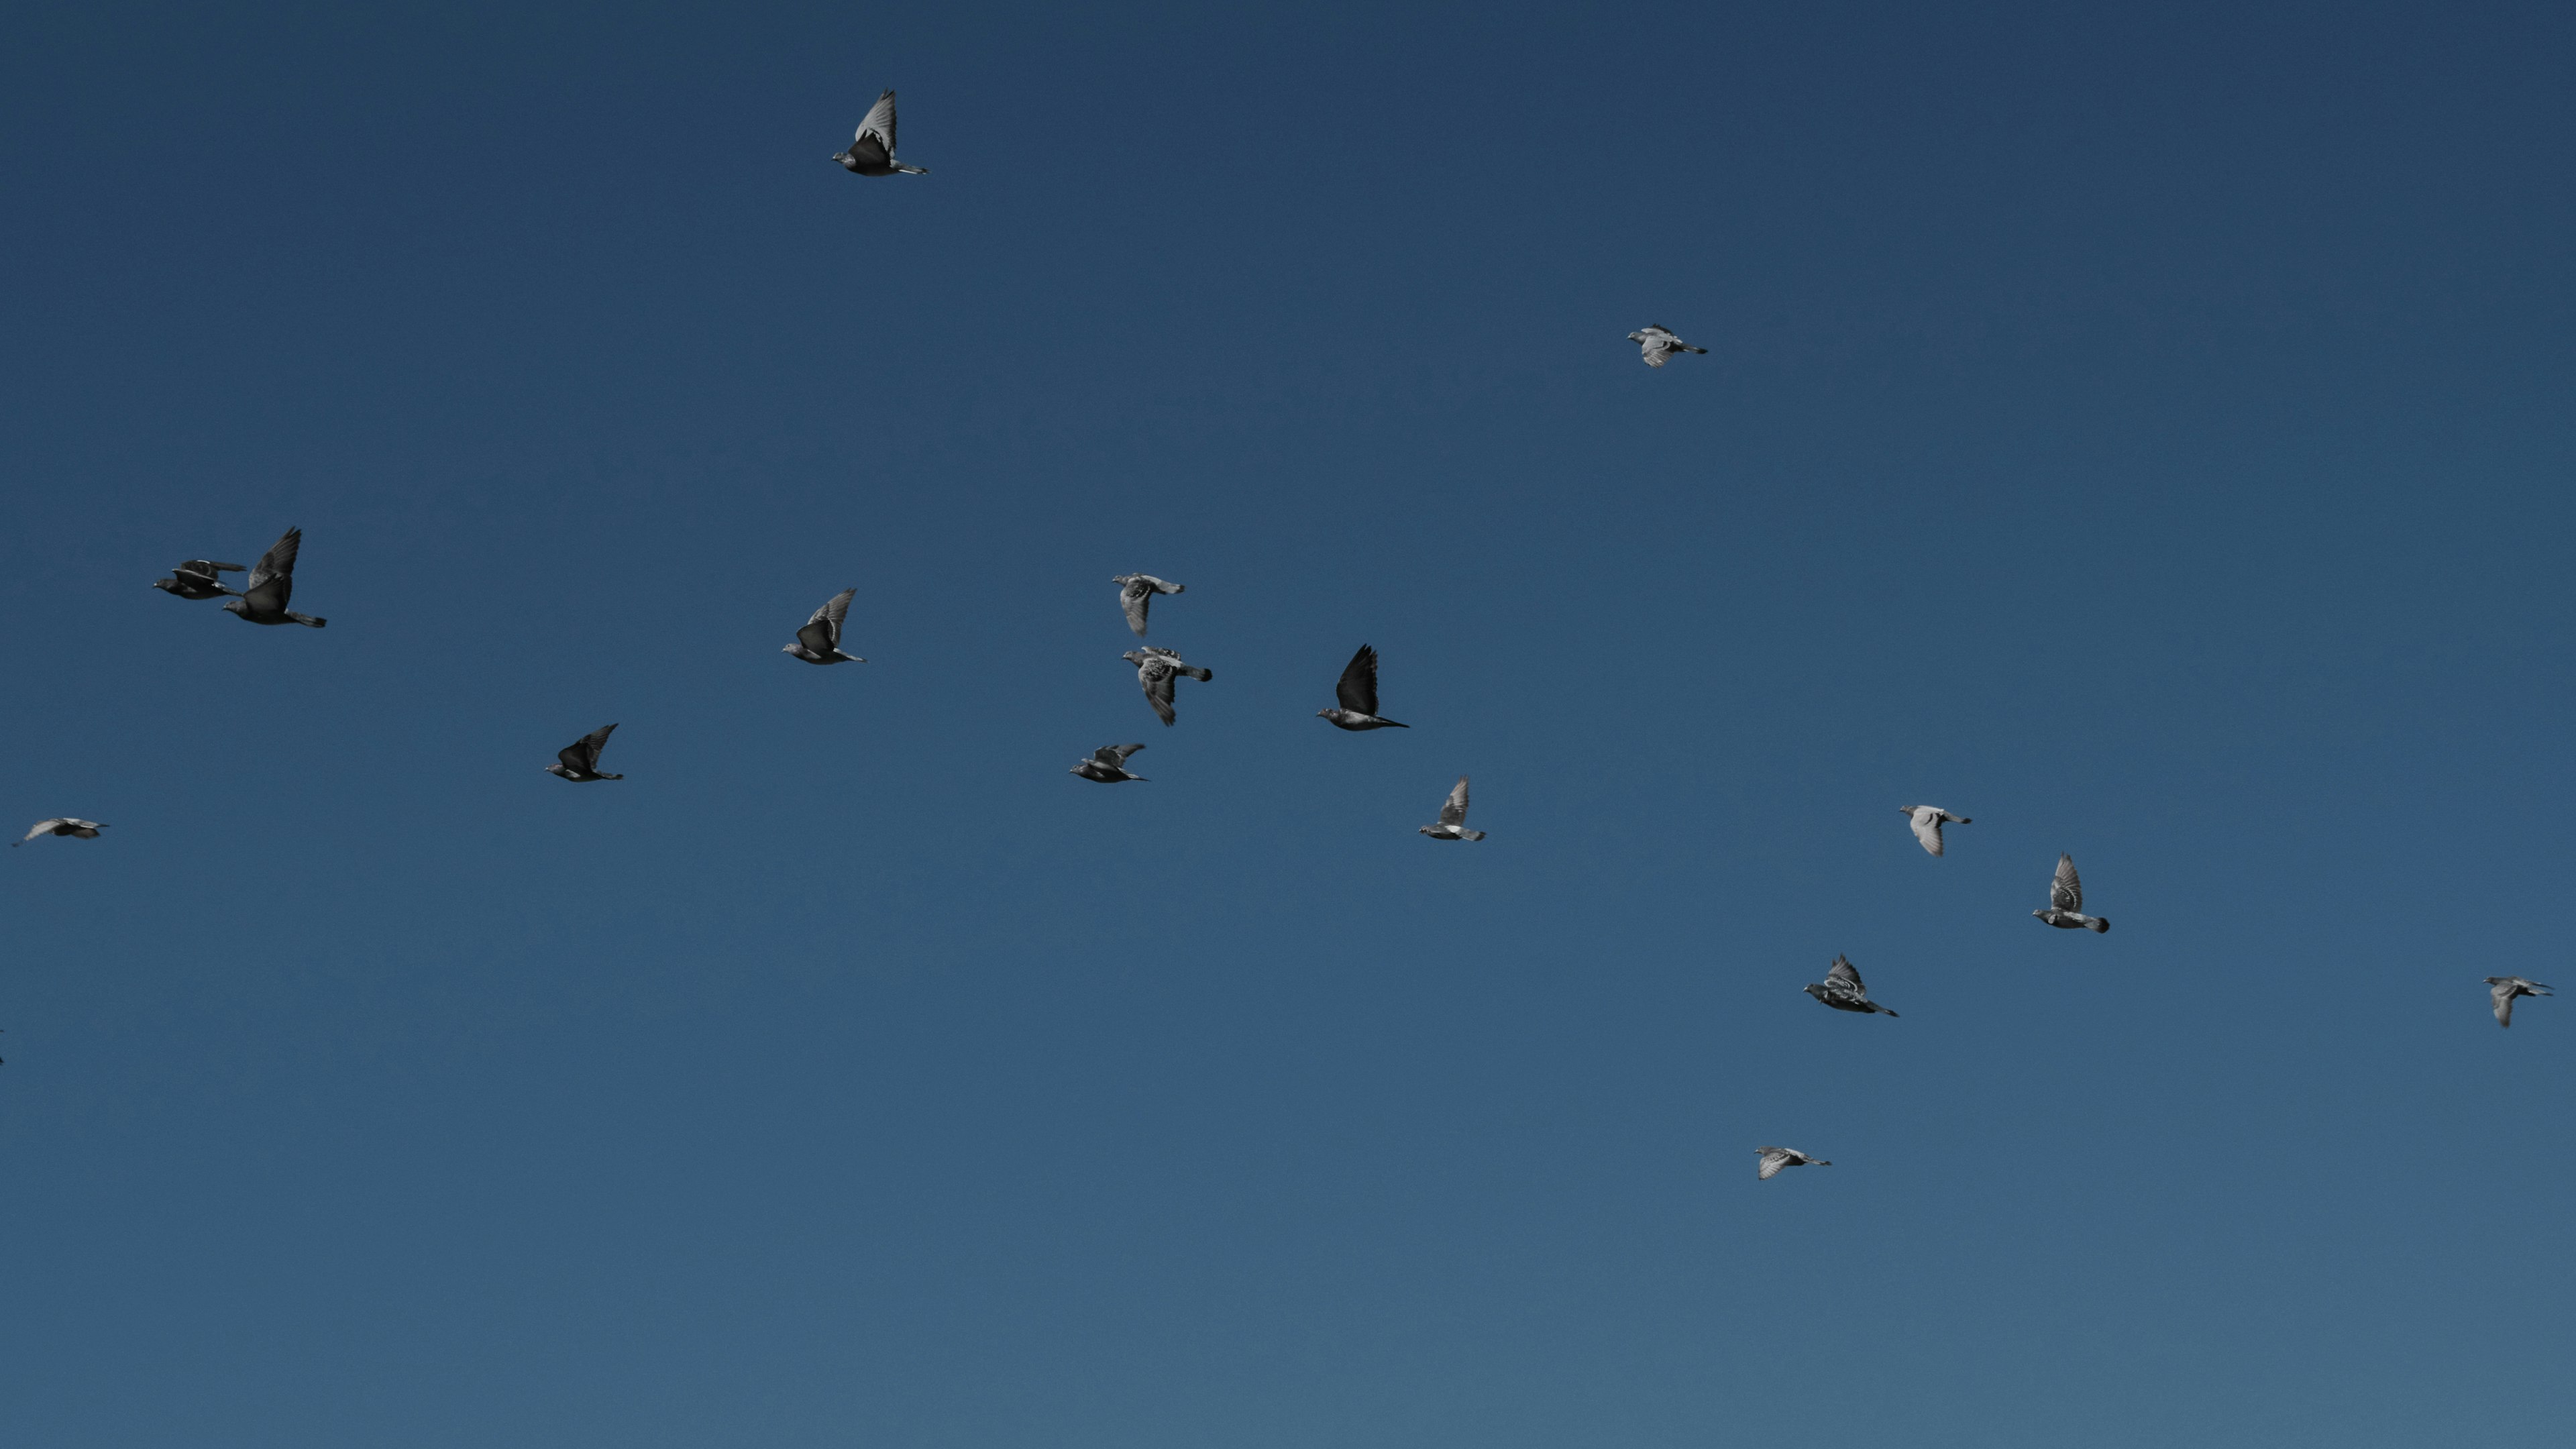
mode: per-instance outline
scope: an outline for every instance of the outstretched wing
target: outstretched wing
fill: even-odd
[[[1132,754],[1146,747],[1141,742],[1132,744],[1104,746],[1095,751],[1094,760],[1110,767],[1123,769],[1125,762]]]
[[[242,595],[255,611],[270,613],[284,610],[291,599],[292,574],[300,548],[301,532],[299,527],[289,529],[262,557],[250,572]]]
[[[1157,657],[1147,659],[1139,668],[1140,684],[1149,703],[1164,724],[1169,727],[1177,722],[1174,707],[1175,673],[1168,661]]]
[[[597,730],[559,752],[559,760],[566,768],[578,773],[596,773],[597,765],[608,738],[618,726],[613,723]]]
[[[1141,637],[1147,633],[1147,624],[1150,602],[1156,591],[1149,580],[1141,576],[1130,576],[1122,587],[1121,603],[1132,632]]]
[[[1769,1180],[1791,1161],[1791,1154],[1774,1147],[1757,1148],[1761,1155],[1758,1175],[1760,1180]]]
[[[1455,827],[1463,826],[1467,816],[1469,801],[1469,777],[1462,775],[1441,809],[1439,819],[1441,825]]]
[[[2518,992],[2519,983],[2514,978],[2504,978],[2491,985],[2491,996],[2495,1018],[2501,1026],[2509,1027],[2514,999]]]
[[[2070,854],[2061,854],[2051,885],[2051,904],[2054,909],[2080,912],[2082,905],[2082,886]]]
[[[49,833],[57,827],[69,823],[61,818],[52,818],[36,823],[22,839],[21,844],[28,840],[32,840]]]
[[[1852,963],[1845,956],[1837,955],[1827,973],[1829,980],[1837,979],[1845,982],[1856,991],[1865,994],[1865,988],[1860,977]]]
[[[1941,826],[1944,816],[1941,812],[1918,810],[1911,815],[1913,832],[1922,846],[1928,853],[1937,857],[1944,854]]]
[[[896,92],[890,89],[883,92],[856,130],[852,151],[865,159],[888,160],[896,152]],[[865,150],[873,143],[879,155],[868,159]]]
[[[1375,717],[1378,706],[1378,656],[1372,646],[1363,644],[1344,670],[1335,688],[1341,708]]]
[[[853,587],[835,595],[813,614],[806,625],[797,631],[797,639],[808,651],[819,654],[829,654],[838,648],[847,611],[855,592]]]

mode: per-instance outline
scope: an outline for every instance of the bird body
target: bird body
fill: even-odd
[[[1410,726],[1378,716],[1378,656],[1372,646],[1363,644],[1350,660],[1336,685],[1338,707],[1318,711],[1318,716],[1347,731],[1365,731],[1392,727],[1405,729]]]
[[[1176,652],[1157,646],[1148,645],[1120,656],[1137,667],[1140,686],[1154,711],[1166,727],[1176,724],[1174,701],[1177,677],[1186,676],[1202,682],[1212,680],[1212,671],[1187,664]]]
[[[1885,1014],[1893,1018],[1899,1014],[1871,1001],[1859,975],[1847,958],[1837,954],[1824,981],[1807,984],[1802,990],[1826,1006],[1842,1011],[1866,1014]]]
[[[224,610],[252,623],[266,625],[298,624],[319,629],[328,624],[326,619],[299,613],[288,608],[293,586],[293,571],[300,548],[301,528],[290,528],[262,557],[250,571],[244,590],[221,605]]]
[[[11,843],[14,847],[47,835],[94,840],[105,826],[101,823],[72,817],[56,817],[37,822],[20,841]]]
[[[2081,910],[2083,899],[2082,886],[2070,856],[2062,853],[2051,883],[2050,907],[2032,911],[2033,915],[2050,926],[2065,929],[2089,929],[2097,933],[2107,933],[2111,926],[2107,919],[2083,914]]]
[[[877,177],[899,174],[928,174],[926,168],[894,160],[896,129],[896,93],[890,89],[883,92],[856,130],[853,142],[831,159],[857,175]]]
[[[1834,1165],[1829,1161],[1816,1159],[1798,1150],[1774,1146],[1761,1146],[1756,1149],[1760,1156],[1758,1179],[1768,1181],[1784,1168],[1808,1165]]]
[[[199,559],[185,561],[173,568],[171,577],[154,581],[153,586],[183,599],[202,600],[231,595],[233,591],[223,585],[219,577],[220,572],[244,571],[244,565]]]
[[[1972,823],[1968,817],[1957,816],[1939,807],[1918,805],[1899,808],[1909,816],[1913,833],[1924,850],[1935,857],[1943,855],[1944,849],[1941,826],[1944,822],[1962,824]]]
[[[1418,832],[1436,840],[1449,841],[1480,841],[1486,838],[1486,832],[1466,829],[1464,824],[1469,806],[1469,777],[1462,775],[1441,807],[1438,824],[1419,827]]]
[[[2514,999],[2519,996],[2546,996],[2555,994],[2552,989],[2542,984],[2517,976],[2485,977],[2490,986],[2493,1013],[2500,1027],[2510,1028]]]
[[[1140,573],[1116,576],[1112,581],[1120,587],[1120,603],[1132,632],[1140,637],[1146,636],[1148,613],[1152,599],[1158,594],[1181,594],[1186,586]]]
[[[1141,743],[1134,744],[1102,746],[1090,757],[1079,762],[1068,771],[1089,780],[1104,783],[1116,783],[1130,781],[1144,782],[1148,779],[1126,771],[1125,762],[1130,756],[1146,747]]]
[[[605,780],[621,780],[622,774],[600,772],[597,767],[601,754],[610,735],[618,726],[613,723],[595,731],[559,752],[558,762],[544,767],[545,771],[575,783],[587,783]]]
[[[797,631],[796,642],[781,647],[783,651],[800,660],[816,665],[828,665],[843,662],[867,662],[864,658],[847,654],[840,649],[841,634],[849,605],[856,592],[853,587],[835,595],[816,611],[805,625]]]
[[[1640,343],[1642,361],[1651,368],[1661,369],[1675,353],[1682,352],[1705,354],[1707,349],[1689,344],[1661,324],[1652,324],[1628,335],[1628,340]]]

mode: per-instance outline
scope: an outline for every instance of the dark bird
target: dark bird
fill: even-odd
[[[2067,929],[2085,928],[2098,933],[2107,933],[2111,926],[2107,919],[2081,914],[2083,899],[2082,886],[2070,855],[2062,854],[2050,886],[2050,906],[2031,913],[2050,926]]]
[[[2491,989],[2493,1012],[2500,1027],[2510,1028],[2514,999],[2519,996],[2546,996],[2555,994],[2550,987],[2517,976],[2485,977]]]
[[[1673,355],[1679,352],[1705,354],[1707,349],[1689,344],[1661,324],[1652,324],[1628,335],[1628,339],[1640,344],[1642,361],[1651,368],[1661,369]]]
[[[295,612],[287,607],[292,594],[293,572],[300,549],[301,528],[290,528],[261,558],[251,570],[244,590],[221,606],[224,610],[255,624],[278,625],[293,623],[319,629],[326,625],[327,619]]]
[[[1834,1165],[1829,1161],[1813,1158],[1795,1149],[1773,1146],[1763,1146],[1756,1149],[1761,1154],[1758,1175],[1759,1180],[1769,1180],[1784,1168],[1808,1165]]]
[[[1864,1014],[1885,1014],[1893,1018],[1899,1014],[1871,1001],[1856,968],[1839,953],[1831,964],[1825,980],[1805,985],[1802,990],[1827,1006],[1838,1010]]]
[[[107,827],[98,822],[69,817],[58,817],[37,822],[19,842],[12,842],[13,848],[43,836],[69,837],[83,839],[96,839],[101,830]]]
[[[1955,816],[1940,807],[1919,805],[1899,808],[1909,816],[1914,835],[1927,853],[1937,857],[1944,854],[1944,846],[1941,827],[1944,822],[1962,824],[1972,823],[1968,817]]]
[[[883,92],[856,130],[853,143],[831,158],[846,169],[861,176],[880,177],[895,174],[928,174],[924,168],[895,160],[896,140],[896,92],[890,89]]]
[[[1079,762],[1068,771],[1089,780],[1105,783],[1144,781],[1148,779],[1125,770],[1125,762],[1131,755],[1146,747],[1140,743],[1102,746],[1090,757]]]
[[[171,577],[154,581],[153,586],[184,599],[203,600],[230,595],[234,592],[222,584],[219,573],[244,571],[244,565],[203,560],[188,560],[174,567]]]
[[[1410,726],[1378,716],[1378,656],[1373,647],[1363,644],[1350,660],[1335,687],[1340,707],[1317,711],[1319,715],[1343,730],[1362,731],[1391,727],[1406,728]]]
[[[1176,724],[1174,704],[1177,677],[1186,676],[1202,682],[1212,680],[1212,671],[1187,664],[1175,651],[1149,645],[1124,653],[1121,658],[1137,666],[1140,686],[1154,711],[1166,727]]]
[[[1438,824],[1419,827],[1417,831],[1436,840],[1453,841],[1480,841],[1487,837],[1485,832],[1466,829],[1464,825],[1469,805],[1469,778],[1463,774],[1441,807]]]
[[[1185,586],[1145,574],[1116,575],[1112,582],[1120,586],[1120,602],[1131,630],[1139,637],[1146,636],[1148,614],[1152,598],[1158,594],[1176,595],[1185,592]]]
[[[544,766],[545,771],[572,782],[581,783],[623,779],[622,774],[600,772],[597,767],[606,742],[618,725],[613,723],[595,731],[559,752],[558,763]]]
[[[844,653],[839,647],[846,613],[856,591],[853,587],[835,595],[817,610],[805,625],[797,631],[796,642],[782,646],[782,650],[796,658],[815,665],[828,665],[843,662],[867,662],[864,658]]]

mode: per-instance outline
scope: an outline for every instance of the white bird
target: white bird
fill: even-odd
[[[890,89],[883,92],[856,130],[854,142],[831,158],[851,172],[864,176],[880,177],[895,174],[928,174],[925,168],[895,160],[896,140],[896,92]]]
[[[1944,847],[1941,827],[1944,822],[1963,824],[1972,823],[1969,818],[1952,814],[1939,807],[1918,805],[1899,808],[1910,817],[1912,831],[1926,852],[1937,857],[1943,855]]]
[[[1689,344],[1661,324],[1652,324],[1628,335],[1628,340],[1640,343],[1642,360],[1650,367],[1659,369],[1665,366],[1670,357],[1677,352],[1705,354],[1707,349]]]
[[[1463,774],[1441,807],[1438,824],[1419,827],[1417,831],[1436,840],[1453,841],[1480,841],[1487,837],[1485,832],[1466,829],[1464,825],[1469,805],[1469,778]]]
[[[1378,716],[1378,656],[1372,646],[1363,644],[1346,666],[1336,685],[1338,707],[1317,711],[1318,715],[1345,731],[1365,731],[1391,727],[1404,729],[1410,726]]]
[[[1768,1180],[1787,1167],[1810,1165],[1834,1165],[1829,1161],[1814,1158],[1795,1149],[1773,1146],[1762,1146],[1756,1149],[1761,1156],[1758,1172],[1759,1180]]]
[[[2490,987],[2494,1015],[2500,1027],[2510,1028],[2514,1000],[2518,996],[2543,996],[2554,995],[2552,989],[2539,983],[2515,976],[2484,978]]]
[[[1090,757],[1079,762],[1068,771],[1089,780],[1105,783],[1132,781],[1145,782],[1147,778],[1130,773],[1125,768],[1125,762],[1130,756],[1146,747],[1141,743],[1103,746]]]
[[[105,826],[101,823],[70,817],[58,817],[41,821],[34,825],[20,841],[11,843],[15,847],[46,835],[94,840]]]
[[[805,625],[797,631],[796,642],[782,646],[782,651],[811,664],[828,665],[843,662],[867,662],[864,658],[844,653],[839,647],[845,618],[855,591],[854,587],[835,595],[816,611]]]
[[[1212,680],[1212,671],[1187,664],[1176,652],[1157,646],[1148,645],[1122,654],[1121,658],[1137,666],[1140,686],[1153,710],[1167,727],[1176,724],[1174,701],[1177,676],[1185,675],[1202,682]]]
[[[327,619],[295,612],[288,608],[293,584],[293,571],[300,548],[301,528],[290,528],[261,558],[251,571],[243,591],[223,604],[222,609],[255,624],[269,625],[298,624],[319,629],[326,625]]]
[[[1120,602],[1132,631],[1141,638],[1147,634],[1147,620],[1151,599],[1158,594],[1179,594],[1185,592],[1185,586],[1145,574],[1117,575],[1112,581],[1121,587]]]
[[[601,754],[610,735],[618,726],[614,722],[595,731],[559,752],[558,763],[545,766],[546,771],[572,782],[581,783],[623,779],[622,774],[602,773],[597,768]]]
[[[2050,885],[2051,903],[2047,909],[2034,910],[2032,914],[2050,926],[2066,929],[2089,929],[2097,933],[2107,933],[2111,926],[2107,919],[2082,914],[2083,888],[2069,854],[2062,854]]]

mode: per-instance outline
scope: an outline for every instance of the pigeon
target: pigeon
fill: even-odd
[[[894,160],[896,125],[896,93],[890,89],[883,92],[856,130],[854,141],[843,151],[831,158],[851,172],[864,176],[880,177],[898,173],[911,174],[928,174],[925,168]]]
[[[1184,675],[1203,682],[1212,680],[1212,671],[1189,665],[1174,651],[1150,645],[1125,653],[1120,657],[1137,666],[1139,682],[1148,701],[1165,726],[1175,725],[1174,696],[1177,676]]]
[[[1463,774],[1441,808],[1438,824],[1419,827],[1418,832],[1439,841],[1480,841],[1486,838],[1486,832],[1466,829],[1464,825],[1469,803],[1469,780]]]
[[[542,767],[548,772],[575,783],[623,779],[622,774],[602,773],[597,768],[601,754],[610,735],[618,726],[613,723],[595,731],[559,752],[558,763]]]
[[[272,625],[294,623],[316,628],[324,628],[328,620],[288,610],[293,581],[292,574],[300,547],[301,528],[291,528],[262,557],[250,573],[244,590],[221,606],[225,610],[255,624]]]
[[[1919,805],[1899,808],[1909,815],[1914,835],[1928,854],[1938,857],[1944,853],[1942,826],[1944,822],[1962,824],[1972,823],[1968,817],[1957,816],[1940,807]]]
[[[807,623],[797,631],[796,642],[782,646],[782,651],[811,664],[828,665],[843,662],[867,662],[864,658],[845,654],[839,647],[843,625],[849,605],[856,591],[853,587],[837,594],[816,610]]]
[[[1806,985],[1802,990],[1826,1006],[1843,1011],[1865,1014],[1885,1014],[1893,1018],[1899,1014],[1871,1001],[1856,968],[1839,953],[1832,963],[1824,981]]]
[[[1664,367],[1671,356],[1677,352],[1705,354],[1707,349],[1689,344],[1661,324],[1652,324],[1628,335],[1628,340],[1639,343],[1643,362],[1650,367],[1658,369]]]
[[[69,817],[58,817],[41,821],[34,825],[20,841],[11,843],[14,847],[47,835],[94,840],[105,826],[98,822]]]
[[[1142,743],[1102,746],[1090,757],[1079,762],[1068,771],[1086,779],[1103,783],[1116,783],[1128,781],[1145,782],[1148,778],[1132,774],[1125,769],[1125,762],[1132,754],[1146,747]]]
[[[1784,1168],[1807,1165],[1834,1165],[1829,1161],[1813,1158],[1795,1149],[1773,1146],[1762,1146],[1757,1149],[1761,1156],[1758,1175],[1760,1180],[1769,1180]]]
[[[1132,631],[1141,638],[1147,634],[1147,618],[1151,600],[1157,594],[1181,594],[1186,587],[1144,573],[1116,576],[1112,581],[1121,587],[1120,602]]]
[[[2082,886],[2070,855],[2062,854],[2050,886],[2051,902],[2048,908],[2031,912],[2034,916],[2051,926],[2065,929],[2086,928],[2098,933],[2107,933],[2111,926],[2107,919],[2081,914]]]
[[[2484,977],[2490,986],[2494,1015],[2500,1027],[2510,1028],[2514,999],[2519,996],[2545,996],[2555,994],[2550,987],[2517,976]]]
[[[234,592],[223,585],[218,576],[220,572],[244,571],[244,565],[204,560],[190,560],[173,567],[172,577],[155,580],[153,586],[183,599],[202,600],[229,595]]]
[[[1340,707],[1318,711],[1318,717],[1325,718],[1337,727],[1349,731],[1364,731],[1390,727],[1410,728],[1404,724],[1377,716],[1377,680],[1378,658],[1372,646],[1363,644],[1350,660],[1335,687]]]

